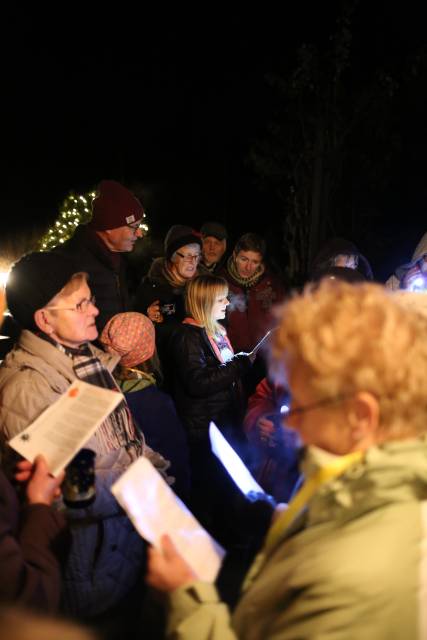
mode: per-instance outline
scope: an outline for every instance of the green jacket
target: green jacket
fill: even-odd
[[[368,450],[362,463],[354,465],[341,476],[319,487],[309,502],[306,509],[283,535],[281,541],[272,551],[256,578],[243,594],[231,619],[225,604],[220,602],[214,586],[198,582],[173,592],[170,597],[169,633],[175,638],[201,640],[283,640],[312,638],[333,640],[346,639],[381,640],[427,638],[427,439],[421,438],[390,443]],[[310,447],[304,463],[306,477],[335,457]]]

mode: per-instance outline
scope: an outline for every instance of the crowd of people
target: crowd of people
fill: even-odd
[[[19,338],[0,366],[0,559],[2,574],[0,604],[25,607],[33,613],[58,613],[75,623],[85,623],[109,637],[157,637],[232,639],[335,637],[398,638],[426,637],[422,598],[426,583],[424,550],[427,473],[424,380],[427,363],[427,323],[423,291],[427,260],[427,241],[424,235],[409,262],[398,267],[385,286],[375,282],[370,264],[353,242],[334,237],[319,250],[303,291],[290,293],[269,264],[267,244],[260,235],[247,231],[229,248],[229,232],[220,222],[206,222],[198,229],[174,223],[164,238],[164,256],[157,257],[135,293],[128,291],[124,256],[142,235],[143,205],[126,187],[110,179],[100,182],[90,223],[77,229],[72,239],[51,252],[29,253],[13,264],[6,288],[6,305],[20,329]],[[111,485],[140,457],[146,457],[202,524],[230,553],[242,554],[241,597],[222,599],[214,585],[203,583],[165,535],[157,548],[147,546],[111,493]],[[52,476],[41,451],[33,463],[18,457],[7,444],[68,390],[76,379],[122,394],[120,402],[83,446],[95,452],[96,499],[78,509],[66,503],[60,490],[65,475]],[[212,420],[246,463],[269,499],[245,500],[211,451],[208,428]],[[156,630],[146,627],[144,603],[153,588],[166,594],[167,612]],[[4,614],[24,620],[26,609]],[[136,618],[141,627],[133,636]]]

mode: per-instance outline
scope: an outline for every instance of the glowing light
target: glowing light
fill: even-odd
[[[290,411],[290,407],[288,405],[284,404],[280,407],[280,414],[286,414]]]
[[[219,459],[231,477],[242,492],[246,495],[252,491],[264,493],[261,487],[255,480],[243,462],[221,433],[214,423],[210,421],[209,430],[209,434],[212,451]]]
[[[422,291],[426,289],[426,279],[422,276],[418,276],[408,283],[407,290],[412,291]]]
[[[0,274],[0,287],[1,287],[5,288],[7,283],[10,271],[1,271]]]

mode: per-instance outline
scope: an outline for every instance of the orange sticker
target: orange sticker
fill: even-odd
[[[78,395],[79,391],[77,388],[73,388],[75,389],[71,389],[68,393],[68,396],[71,397],[76,397]]]

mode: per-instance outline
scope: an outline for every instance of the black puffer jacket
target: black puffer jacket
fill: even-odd
[[[170,344],[176,330],[180,328],[182,322],[186,315],[185,310],[184,293],[185,287],[174,287],[166,278],[163,271],[165,258],[156,258],[153,262],[147,275],[143,279],[138,289],[134,303],[134,310],[147,315],[147,309],[154,301],[159,300],[164,322],[155,323],[156,339],[156,346],[163,370],[165,391],[172,392],[173,367],[170,352]]]
[[[131,310],[125,272],[125,263],[120,253],[111,252],[93,230],[86,226],[82,225],[69,241],[54,250],[67,256],[76,264],[76,272],[87,272],[89,276],[89,286],[92,293],[96,298],[96,305],[99,310],[99,315],[96,319],[97,328],[100,333],[108,321],[115,314]]]
[[[147,310],[150,305],[158,299],[160,302],[160,307],[168,307],[162,311],[165,325],[180,324],[185,317],[184,292],[185,287],[174,287],[165,277],[163,270],[165,258],[156,258],[153,262],[148,273],[142,280],[137,292],[134,304],[134,310],[147,315]]]
[[[187,431],[190,445],[208,439],[209,422],[213,420],[219,428],[227,432],[240,425],[243,407],[240,389],[240,378],[252,367],[248,355],[238,354],[226,363],[220,363],[203,328],[184,323],[175,333],[171,344],[174,361],[174,393],[177,409]]]

